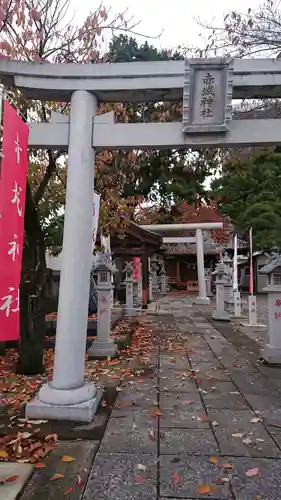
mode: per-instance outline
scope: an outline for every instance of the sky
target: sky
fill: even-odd
[[[152,44],[160,48],[175,48],[180,45],[196,45],[201,42],[199,34],[202,32],[202,28],[197,24],[196,19],[213,24],[215,20],[217,25],[221,25],[224,15],[232,9],[241,12],[246,12],[249,7],[253,9],[258,7],[263,2],[261,0],[165,0],[104,0],[104,4],[107,8],[112,5],[112,12],[119,13],[128,8],[128,13],[137,21],[142,21],[136,30],[151,37],[156,37],[163,31],[161,37],[157,39],[151,40]],[[76,11],[75,16],[77,21],[82,21],[84,16],[92,10],[99,4],[99,0],[71,0]]]
[[[244,13],[248,11],[248,8],[256,9],[264,0],[155,0],[104,0],[104,4],[107,8],[112,5],[112,12],[116,13],[120,13],[124,11],[128,8],[128,13],[126,18],[133,16],[136,22],[141,21],[135,30],[152,38],[148,39],[149,43],[159,48],[174,49],[180,46],[192,46],[205,48],[206,44],[200,35],[200,33],[207,37],[206,33],[199,23],[216,26],[222,26],[224,15],[234,9],[239,12]],[[84,17],[92,10],[96,8],[99,0],[72,0],[75,11],[75,19],[78,23],[83,22]],[[108,48],[110,37],[109,33],[105,41],[105,52]],[[210,179],[206,179],[206,187],[210,188]],[[135,36],[140,41],[144,41],[146,38]]]

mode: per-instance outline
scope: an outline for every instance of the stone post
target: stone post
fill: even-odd
[[[217,273],[215,285],[216,287],[216,310],[212,316],[213,320],[224,321],[228,321],[230,320],[229,315],[225,310],[224,283],[225,285],[224,276],[224,265],[223,263],[219,263],[218,265],[217,263],[217,268],[216,273]]]
[[[167,277],[165,269],[164,261],[162,260],[160,264],[161,265],[160,274],[159,280],[160,292],[161,295],[165,295],[167,292]]]
[[[152,280],[153,282],[153,276],[151,267],[151,263],[149,262],[148,278],[149,286],[149,302],[152,302],[153,300],[153,285]]]
[[[234,317],[241,317],[242,309],[241,299],[241,295],[239,291],[234,291]]]
[[[157,271],[158,265],[157,267],[157,262],[153,261],[155,262],[151,262],[152,283],[152,290],[153,300],[157,297],[159,290],[159,284],[158,280]]]
[[[113,311],[114,303],[114,290],[115,286],[114,283],[114,279],[112,279],[112,284],[113,286],[111,294],[111,308]],[[113,268],[113,275],[115,275],[118,271],[117,267],[115,263],[116,262],[112,260]]]
[[[212,278],[208,277],[206,279],[206,293],[208,298],[209,296],[209,298],[213,296],[211,285],[211,279]]]
[[[106,358],[115,356],[117,350],[117,346],[111,336],[111,321],[112,299],[112,292],[113,290],[112,279],[114,268],[109,255],[105,253],[101,253],[97,260],[94,270],[97,275],[97,283],[96,287],[98,294],[97,328],[97,335],[96,339],[92,344],[88,351],[88,356],[91,358]]]
[[[212,289],[212,284],[211,269],[206,269],[205,273],[206,289],[207,297],[211,297],[213,296]]]
[[[197,229],[196,232],[197,257],[197,264],[198,282],[199,294],[197,298],[196,296],[195,303],[198,304],[206,305],[210,304],[210,300],[207,296],[206,289],[205,275],[204,264],[204,255],[203,238],[203,234],[201,229]]]
[[[167,282],[165,270],[161,272],[160,277],[160,293],[163,295],[165,295],[167,291]]]
[[[268,342],[265,346],[260,353],[261,357],[268,363],[273,364],[281,364],[281,286],[269,284],[263,291],[268,293],[268,316],[269,320],[268,333]]]
[[[142,306],[142,286],[141,279],[142,281],[141,266],[141,262],[139,257],[134,257],[133,262],[133,267],[134,271],[133,276],[133,303],[134,307],[136,310],[140,310]]]
[[[126,288],[126,301],[125,305],[123,309],[124,316],[130,318],[134,317],[136,314],[136,312],[134,308],[133,299],[133,263],[131,262],[127,262],[124,270],[126,274],[125,280],[124,281]]]
[[[140,311],[141,307],[140,289],[139,280],[135,279],[133,279],[133,305],[134,309]]]
[[[257,325],[257,309],[256,296],[252,295],[249,295],[248,298],[248,302],[249,320],[249,325]]]
[[[142,309],[143,301],[143,273],[142,264],[140,261],[140,278],[138,284],[138,293],[140,301],[140,306]]]
[[[51,419],[67,419],[88,422],[92,421],[101,397],[101,391],[98,391],[94,383],[84,383],[85,352],[87,332],[90,273],[92,258],[92,214],[94,179],[94,151],[92,147],[93,125],[93,117],[96,113],[97,107],[97,101],[94,95],[84,90],[79,90],[72,93],[71,101],[68,158],[68,170],[64,225],[62,259],[55,351],[53,378],[51,382],[43,385],[38,394],[26,407],[26,418]]]

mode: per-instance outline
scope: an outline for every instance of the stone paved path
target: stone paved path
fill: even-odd
[[[116,405],[109,420],[103,440],[96,456],[84,494],[83,500],[116,500],[201,499],[207,498],[215,500],[280,500],[281,494],[281,387],[271,385],[266,376],[218,332],[205,318],[199,307],[193,307],[190,298],[167,298],[160,299],[160,314],[145,316],[154,332],[155,344],[153,352],[143,354],[151,363],[151,376],[126,384],[119,393]]]

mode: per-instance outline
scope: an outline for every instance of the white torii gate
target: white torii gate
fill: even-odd
[[[63,257],[60,287],[53,381],[41,388],[36,398],[26,408],[27,417],[66,419],[91,421],[99,403],[100,395],[93,383],[84,383],[84,372],[88,306],[89,276],[92,254],[92,208],[94,181],[94,152],[103,149],[167,149],[171,148],[255,146],[281,144],[281,133],[273,120],[231,120],[231,99],[270,97],[281,97],[281,60],[243,60],[227,61],[220,59],[196,59],[185,61],[103,64],[63,64],[31,63],[0,60],[0,76],[2,83],[19,88],[29,98],[71,103],[70,117],[53,113],[49,124],[31,124],[30,148],[68,148],[68,171],[63,242]],[[175,101],[183,100],[183,122],[161,123],[115,124],[113,113],[96,117],[99,101],[115,102]],[[213,98],[207,101],[203,99],[209,87]]]
[[[197,264],[198,286],[198,296],[195,300],[195,303],[201,305],[208,305],[210,301],[209,297],[207,297],[206,283],[205,279],[204,256],[203,236],[202,229],[210,230],[223,228],[223,223],[180,223],[176,224],[163,224],[141,225],[140,228],[150,230],[154,232],[171,232],[181,230],[196,230],[196,238],[195,238],[197,254]],[[191,238],[167,238],[163,237],[163,244],[168,239],[170,243],[176,242],[180,239],[188,242]]]

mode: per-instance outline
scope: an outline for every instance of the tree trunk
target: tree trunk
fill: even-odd
[[[19,361],[17,367],[17,372],[26,375],[34,375],[42,373],[44,370],[44,347],[45,325],[45,318],[44,309],[39,298],[30,294],[26,283],[21,285],[21,291],[20,298],[21,302],[20,313],[20,334],[21,334],[19,346]]]
[[[25,243],[23,253],[22,277],[20,291],[20,331],[19,354],[19,360],[17,368],[17,372],[22,374],[29,375],[42,373],[44,369],[43,361],[44,355],[45,321],[45,300],[44,300],[46,285],[46,271],[44,235],[42,231],[37,210],[32,198],[31,189],[27,181],[25,216]]]

